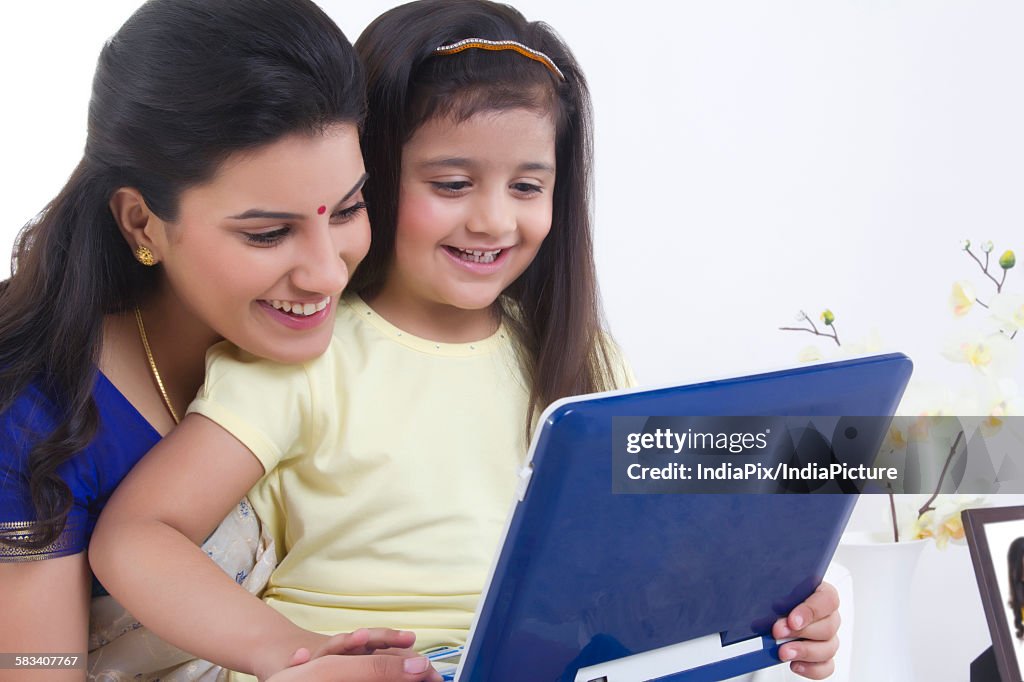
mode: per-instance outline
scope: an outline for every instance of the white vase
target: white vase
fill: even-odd
[[[883,534],[856,532],[843,535],[836,554],[837,560],[850,571],[852,579],[854,620],[850,682],[911,682],[915,679],[910,652],[910,597],[913,575],[923,548],[928,544],[929,540],[917,540],[895,543]]]

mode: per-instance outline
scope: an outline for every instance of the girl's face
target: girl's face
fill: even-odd
[[[154,244],[172,292],[190,311],[220,335],[252,353],[281,362],[300,362],[322,354],[330,340],[337,297],[368,250],[370,233],[361,191],[365,176],[355,125],[337,125],[318,135],[291,135],[258,149],[228,157],[212,180],[182,193],[178,220],[155,231]]]
[[[434,118],[421,126],[403,148],[394,256],[382,294],[429,311],[443,308],[476,311],[487,315],[499,295],[522,274],[534,258],[551,227],[553,193],[555,182],[555,125],[549,114],[523,109],[481,112],[462,122]]]

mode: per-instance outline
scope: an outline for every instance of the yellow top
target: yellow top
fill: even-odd
[[[223,342],[208,352],[206,382],[189,409],[215,421],[247,446],[268,472],[248,495],[283,558],[269,581],[263,600],[303,628],[329,634],[365,627],[388,627],[415,631],[418,649],[464,643],[503,531],[527,448],[525,421],[529,395],[512,339],[503,327],[486,340],[463,344],[438,343],[407,334],[384,320],[354,294],[340,301],[332,341],[325,354],[302,365],[280,365],[254,356]],[[632,386],[636,379],[611,343],[615,384]],[[255,679],[234,673],[231,680]]]
[[[464,642],[502,532],[526,449],[525,423],[528,395],[511,340],[503,328],[486,340],[465,344],[440,344],[404,333],[377,315],[359,298],[351,295],[340,302],[331,345],[323,356],[301,365],[284,366],[260,359],[223,342],[208,353],[206,384],[189,409],[215,421],[246,445],[269,473],[250,491],[251,503],[275,540],[283,559],[271,578],[263,599],[298,625],[324,634],[378,626],[416,631],[418,648]]]

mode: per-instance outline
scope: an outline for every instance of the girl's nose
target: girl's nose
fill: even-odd
[[[467,221],[467,228],[470,232],[488,235],[492,237],[500,237],[513,232],[517,229],[516,213],[511,198],[503,196],[486,196],[480,198],[473,208],[473,212]]]

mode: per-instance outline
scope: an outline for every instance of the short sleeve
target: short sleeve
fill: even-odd
[[[53,542],[41,548],[28,548],[17,542],[31,538],[36,515],[28,492],[27,479],[10,477],[5,470],[0,491],[0,537],[0,563],[29,561],[54,558],[76,554],[86,550],[91,529],[88,510],[84,504],[82,495],[73,493],[72,504],[65,521],[64,528]]]
[[[89,467],[86,456],[62,463],[57,472],[69,487],[73,499],[63,530],[51,544],[37,549],[27,548],[17,542],[31,537],[36,515],[29,490],[28,459],[32,446],[50,432],[56,423],[52,406],[38,391],[30,386],[0,417],[0,562],[16,562],[55,558],[79,553],[85,550],[91,530],[88,505],[92,494],[88,484],[90,477],[80,475],[80,469]]]
[[[269,472],[284,460],[315,449],[316,443],[312,442],[321,431],[314,410],[313,387],[309,379],[310,372],[325,371],[317,365],[327,359],[292,365],[276,363],[253,355],[227,342],[221,342],[207,351],[205,383],[187,412],[200,414],[216,423],[245,445],[261,463],[265,472]]]

